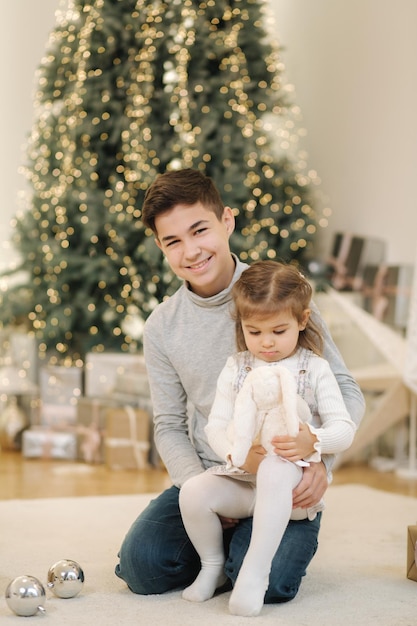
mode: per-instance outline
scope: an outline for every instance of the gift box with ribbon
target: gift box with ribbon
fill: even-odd
[[[407,578],[417,582],[417,525],[410,525],[407,529]]]
[[[106,413],[106,423],[104,443],[105,455],[105,461],[108,466],[113,469],[145,469],[148,465],[150,447],[150,416],[148,412],[142,409],[134,408],[127,404],[126,406],[108,409]]]
[[[93,398],[82,396],[77,403],[77,417],[76,422],[77,444],[77,458],[88,463],[104,463],[104,436],[106,425],[106,413],[109,408],[119,406],[118,402],[110,398]]]
[[[396,265],[398,266],[384,265],[377,266],[371,265],[367,265],[364,270],[363,277],[362,293],[363,297],[363,306],[365,310],[371,313],[380,321],[400,329],[405,329],[408,322],[414,267],[410,265]]]
[[[33,427],[24,431],[22,441],[22,453],[25,458],[47,458],[67,460],[75,460],[76,456],[76,435],[72,432],[55,431],[45,427]]]
[[[40,380],[41,412],[40,419],[41,425],[56,430],[75,425],[78,399],[81,395],[82,381],[82,369],[79,367],[67,367],[63,366],[45,365],[40,370]]]
[[[87,353],[86,357],[85,374],[85,395],[88,397],[104,397],[113,391],[118,391],[122,394],[142,393],[149,394],[147,386],[146,372],[143,355],[108,352],[102,353]]]
[[[331,283],[334,288],[338,290],[356,290],[361,288],[363,277],[363,271],[366,265],[379,265],[384,262],[386,254],[386,242],[382,240],[361,236],[354,235],[348,232],[339,232],[334,235],[333,244],[329,264],[333,271],[331,279]]]

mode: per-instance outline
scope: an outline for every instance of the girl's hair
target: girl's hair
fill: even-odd
[[[232,288],[232,293],[234,301],[234,318],[236,326],[236,337],[237,347],[239,351],[247,350],[241,322],[249,318],[260,318],[285,311],[289,312],[299,323],[303,320],[303,312],[311,306],[312,288],[310,284],[294,265],[280,263],[273,261],[257,261],[245,270]],[[320,355],[322,351],[323,341],[319,327],[312,321],[310,316],[304,330],[300,331],[299,340],[299,345]]]

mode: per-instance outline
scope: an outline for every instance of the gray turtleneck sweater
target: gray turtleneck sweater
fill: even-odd
[[[217,379],[229,356],[236,351],[234,322],[231,316],[231,287],[248,266],[235,259],[236,267],[232,281],[228,288],[212,297],[205,298],[195,295],[184,283],[172,297],[158,305],[146,321],[144,333],[144,352],[151,392],[154,415],[154,432],[155,444],[173,483],[179,487],[189,478],[222,461],[210,447],[204,430],[215,395]],[[353,421],[358,426],[364,411],[364,400],[359,388],[348,371],[328,331],[313,304],[313,318],[323,327],[324,347],[323,355],[328,361],[341,389],[346,406]],[[332,458],[323,459],[329,472],[332,464]]]

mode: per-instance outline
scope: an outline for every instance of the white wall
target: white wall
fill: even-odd
[[[307,135],[304,144],[309,156],[309,166],[317,171],[322,181],[321,191],[334,213],[323,239],[322,248],[327,251],[333,231],[342,230],[387,239],[390,263],[414,263],[416,246],[417,214],[415,186],[417,153],[417,1],[410,0],[270,0],[276,23],[276,36],[285,49],[283,56],[288,80],[294,84],[296,101],[301,107]],[[4,4],[0,29],[0,53],[3,60],[1,81],[3,85],[0,114],[2,146],[0,153],[0,182],[1,186],[0,237],[0,268],[9,264],[14,254],[7,246],[10,229],[9,224],[18,207],[18,193],[26,184],[17,171],[23,159],[22,146],[32,123],[33,76],[42,56],[49,33],[55,22],[54,13],[61,0],[14,0]]]
[[[309,165],[317,171],[322,181],[321,189],[334,213],[322,244],[326,250],[333,232],[339,229],[384,239],[388,245],[388,263],[414,263],[417,244],[417,203],[416,199],[417,161],[417,1],[410,0],[270,0],[275,19],[278,40],[285,49],[282,54],[288,80],[295,86],[296,102],[300,105],[307,134],[304,144],[309,156]]]
[[[2,4],[2,17],[0,21],[0,57],[3,61],[0,76],[2,87],[0,103],[0,135],[1,139],[0,162],[0,269],[7,267],[17,256],[7,243],[11,232],[10,223],[19,206],[18,193],[27,186],[23,176],[18,173],[18,169],[24,161],[23,147],[27,136],[31,129],[33,116],[32,99],[34,88],[34,75],[44,52],[49,34],[55,23],[55,11],[60,5],[60,0],[15,0]]]

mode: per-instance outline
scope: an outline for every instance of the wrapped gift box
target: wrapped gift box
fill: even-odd
[[[107,398],[115,401],[120,406],[130,405],[135,408],[140,409],[148,413],[149,417],[153,415],[153,408],[150,396],[149,397],[131,394],[124,394],[113,391]],[[149,460],[152,465],[156,467],[160,467],[162,463],[156,448],[152,434],[150,435],[150,446]],[[150,431],[153,433],[153,426]]]
[[[82,369],[79,367],[71,367],[47,365],[40,369],[40,396],[41,400],[40,421],[41,425],[50,427],[51,429],[60,428],[75,424],[76,418],[78,398],[82,395]]]
[[[106,413],[109,408],[119,406],[120,403],[117,400],[109,398],[94,398],[82,396],[78,399],[77,408],[76,428],[77,438],[77,458],[88,463],[100,463],[104,462],[104,436],[106,425]]]
[[[150,391],[147,374],[143,363],[134,363],[131,369],[122,373],[117,373],[112,390],[112,393],[128,396],[135,396],[149,398],[150,396]]]
[[[386,254],[386,243],[382,240],[368,238],[354,235],[350,233],[336,233],[334,237],[332,250],[329,262],[333,269],[333,274],[331,278],[332,285],[335,289],[342,290],[360,289],[362,282],[363,271],[366,265],[374,264],[378,265],[384,262]]]
[[[150,416],[147,411],[129,406],[108,409],[106,415],[106,424],[104,444],[106,464],[113,469],[143,469],[147,467],[150,447]]]
[[[68,460],[75,460],[76,456],[76,437],[75,433],[71,432],[54,431],[50,429],[39,427],[34,427],[23,432],[22,441],[22,453],[25,458],[48,458]]]
[[[408,579],[413,580],[417,582],[417,567],[416,563],[417,559],[417,525],[412,525],[407,527],[407,568],[406,573]]]
[[[365,310],[373,314],[378,320],[404,330],[407,326],[409,313],[414,267],[410,265],[400,265],[396,266],[382,265],[367,265],[364,270],[362,291],[363,297],[363,306]]]
[[[35,337],[33,332],[28,332],[25,325],[20,326],[15,324],[3,326],[0,330],[0,356],[4,364],[12,364],[20,370],[24,371],[28,380],[36,384],[38,371],[38,341]]]
[[[104,397],[117,388],[120,394],[133,392],[135,394],[143,392],[148,393],[147,388],[146,373],[143,355],[110,352],[106,353],[89,353],[86,355],[85,376],[85,395],[88,397]]]

